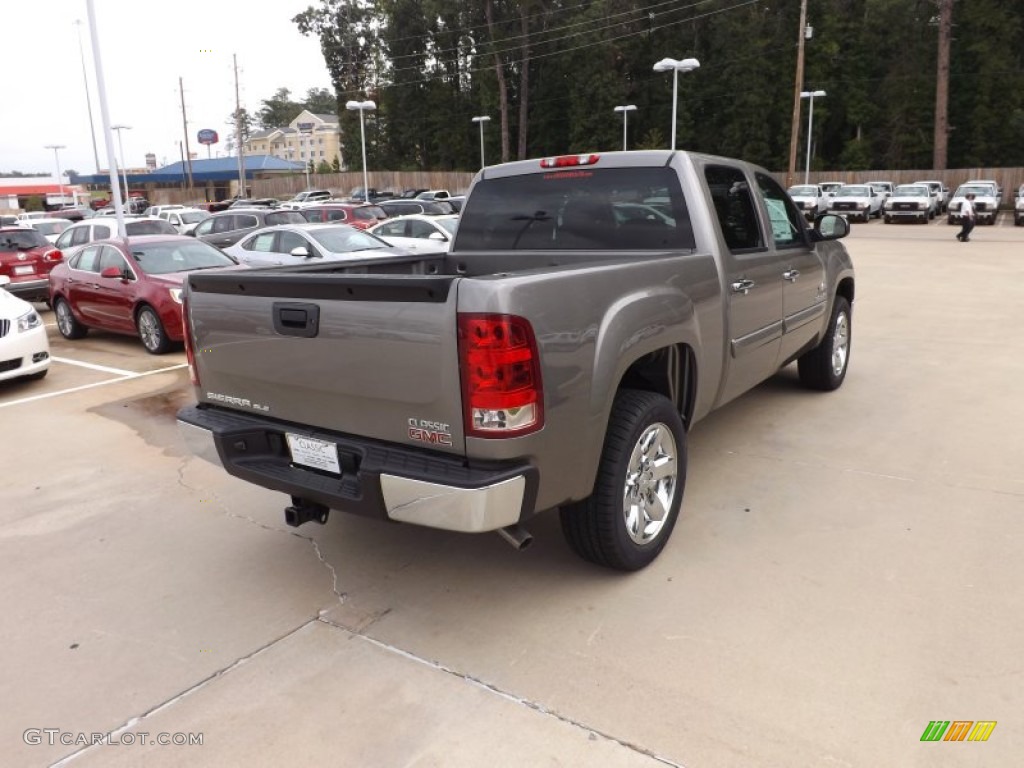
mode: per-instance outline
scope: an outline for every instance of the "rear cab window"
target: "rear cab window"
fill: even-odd
[[[553,169],[548,172],[487,179],[479,182],[468,200],[458,228],[456,247],[460,250],[584,250],[593,251],[694,249],[695,241],[688,211],[676,171],[668,167],[602,168]]]
[[[274,225],[294,223],[305,223],[305,219],[299,212],[293,211],[282,211],[266,214],[265,221],[267,225]],[[252,225],[245,226],[255,226],[255,220]]]

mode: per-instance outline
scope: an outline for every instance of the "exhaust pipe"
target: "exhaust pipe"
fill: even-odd
[[[329,507],[297,497],[292,497],[292,505],[285,508],[285,521],[288,526],[297,527],[312,520],[323,525],[327,522],[329,514]]]
[[[524,550],[531,545],[533,538],[529,532],[519,524],[515,524],[495,531],[518,552]]]

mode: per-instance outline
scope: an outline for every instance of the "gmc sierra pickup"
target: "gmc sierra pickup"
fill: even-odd
[[[812,389],[832,390],[842,385],[849,363],[855,271],[840,239],[849,232],[845,219],[822,214],[809,226],[782,187],[763,169],[740,161],[679,151],[637,151],[563,156],[490,166],[475,177],[450,252],[217,273],[190,272],[185,291],[186,348],[198,403],[178,412],[180,430],[195,453],[223,466],[230,474],[292,497],[285,513],[287,523],[325,522],[330,508],[394,521],[466,532],[496,531],[521,548],[531,539],[521,524],[537,513],[558,508],[565,537],[576,554],[607,567],[634,571],[650,563],[665,546],[679,514],[685,483],[687,430],[704,416],[796,360],[801,381]]]

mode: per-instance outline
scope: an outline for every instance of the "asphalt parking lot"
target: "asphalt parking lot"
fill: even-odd
[[[843,389],[829,395],[805,392],[791,367],[697,425],[690,436],[687,492],[680,521],[665,552],[648,570],[629,575],[604,571],[575,558],[563,543],[555,514],[531,523],[534,546],[516,553],[495,535],[469,536],[395,525],[333,513],[327,526],[285,527],[285,497],[248,485],[187,454],[177,434],[173,415],[193,398],[182,353],[150,357],[136,339],[96,333],[79,342],[62,341],[47,311],[54,363],[46,380],[0,385],[3,473],[0,483],[0,765],[153,766],[189,765],[498,766],[1010,766],[1024,754],[1024,596],[1024,439],[1024,358],[1015,331],[1024,284],[1024,232],[1005,216],[996,226],[978,227],[965,245],[942,219],[927,226],[855,224],[847,243],[858,271],[851,366]],[[921,742],[934,720],[997,722],[986,742]],[[90,746],[91,734],[112,733],[114,743]]]

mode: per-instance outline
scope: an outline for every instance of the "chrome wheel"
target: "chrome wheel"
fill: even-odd
[[[832,352],[832,370],[834,375],[839,376],[845,369],[847,362],[849,350],[849,325],[847,313],[843,312],[837,316],[833,335]]]
[[[154,354],[158,354],[166,350],[167,343],[163,329],[155,312],[147,308],[140,311],[137,323],[139,336],[146,350]]]
[[[70,308],[67,303],[63,301],[58,301],[56,307],[56,312],[58,328],[63,336],[70,337],[74,332],[74,325],[75,321]]]
[[[650,425],[641,435],[633,449],[628,464],[623,495],[623,513],[627,534],[637,545],[645,545],[657,538],[665,525],[676,494],[677,482],[677,447],[673,434],[667,425],[659,422]]]

